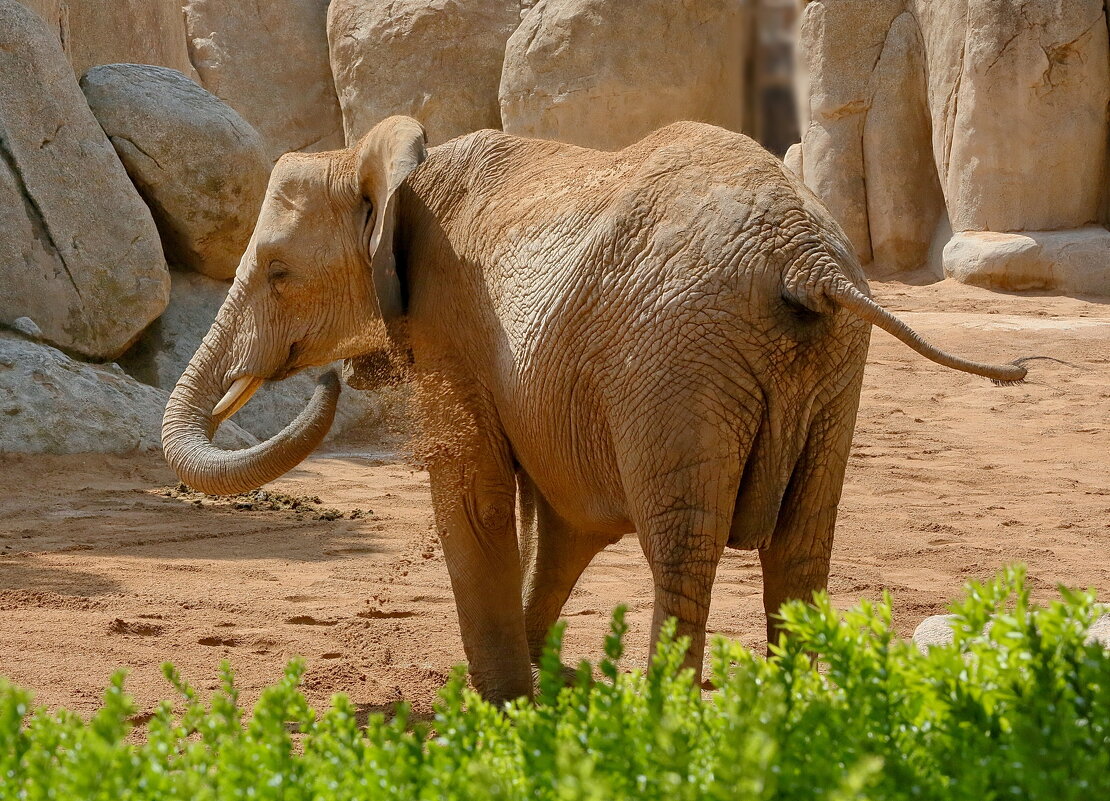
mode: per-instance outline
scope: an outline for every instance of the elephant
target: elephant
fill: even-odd
[[[634,531],[650,566],[654,587],[653,643],[669,617],[689,643],[685,662],[700,676],[714,573],[725,548],[756,549],[761,562],[769,637],[775,637],[780,603],[826,587],[835,524],[872,325],[881,327],[933,361],[1003,383],[1022,381],[1024,366],[980,364],[940,351],[873,301],[850,241],[819,200],[774,157],[744,135],[692,121],[670,124],[619,152],[604,152],[485,130],[427,149],[423,128],[410,117],[390,117],[344,151],[283,155],[274,168],[253,234],[222,308],[167,401],[163,427],[164,455],[183,482],[205,493],[226,495],[253,489],[296,466],[318,445],[331,423],[341,383],[334,371],[324,375],[306,407],[279,435],[245,450],[223,450],[211,444],[214,431],[263,383],[341,359],[399,362],[411,372],[424,439],[433,505],[473,685],[494,702],[531,695],[533,666],[577,579],[598,551]]]

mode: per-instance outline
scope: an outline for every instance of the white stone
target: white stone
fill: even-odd
[[[802,147],[800,143],[796,143],[789,148],[784,157],[784,164],[789,169],[799,178],[804,180],[804,167]]]
[[[10,325],[18,317],[30,317],[38,325],[45,340],[70,352],[95,360],[110,360],[120,355],[168,303],[169,279],[155,223],[89,108],[56,38],[39,17],[13,0],[0,0],[0,179],[0,262],[4,275],[0,287],[0,324]]]
[[[168,392],[137,382],[114,364],[95,366],[75,361],[57,349],[0,335],[0,452],[31,453],[124,453],[136,451],[158,451],[161,446],[161,423]],[[246,447],[258,441],[234,424],[221,426],[218,440],[223,447]]]
[[[1013,291],[1030,290],[1052,290],[1075,294],[1110,294],[1110,231],[1097,225],[1074,230],[1012,233],[974,232],[957,233],[945,246],[943,259],[945,275],[962,282],[986,287]]]
[[[948,614],[946,615],[936,615],[926,618],[916,627],[912,636],[912,641],[922,653],[927,653],[931,647],[950,645],[954,640],[953,623],[955,615]]]
[[[261,136],[238,113],[176,70],[133,64],[115,64],[92,68],[80,82],[93,112],[152,212],[160,232],[166,257],[173,266],[195,270],[213,278],[232,279],[253,229],[268,181],[270,162]]]
[[[912,641],[922,653],[928,653],[930,648],[949,645],[954,642],[953,625],[957,615],[947,614],[931,616],[925,619],[917,626],[912,636]],[[1110,613],[1097,618],[1088,630],[1087,642],[1097,642],[1110,650]],[[984,630],[989,633],[992,623],[988,622]]]
[[[1097,619],[1092,625],[1088,631],[1088,641],[1100,643],[1104,648],[1110,650],[1110,614],[1106,614]]]

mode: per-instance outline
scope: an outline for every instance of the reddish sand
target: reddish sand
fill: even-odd
[[[112,671],[128,665],[130,688],[144,712],[168,692],[158,665],[170,659],[201,689],[215,688],[219,660],[231,659],[248,702],[297,654],[308,660],[305,688],[315,705],[342,690],[365,710],[382,709],[403,698],[423,712],[462,653],[446,571],[432,526],[426,476],[389,455],[363,452],[321,453],[267,489],[316,497],[345,516],[247,509],[157,494],[176,481],[159,458],[0,456],[0,674],[35,691],[39,703],[90,713]],[[1007,562],[1027,562],[1036,595],[1048,599],[1059,583],[1110,590],[1110,306],[1066,298],[1008,296],[944,283],[930,286],[877,284],[878,297],[939,344],[971,357],[1000,361],[1026,355],[1053,356],[1073,363],[1034,362],[1028,383],[1005,388],[928,363],[882,332],[875,333],[839,523],[830,587],[838,606],[893,591],[898,629],[907,634],[925,616],[942,611],[967,578],[986,578]],[[610,610],[620,602],[630,607],[629,660],[645,656],[651,605],[649,574],[634,537],[600,554],[568,604],[568,658],[597,657]],[[755,553],[728,551],[720,566],[709,629],[762,649],[761,582]]]

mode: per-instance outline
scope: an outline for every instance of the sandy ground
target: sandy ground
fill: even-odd
[[[158,665],[172,659],[199,688],[214,689],[220,659],[232,661],[248,702],[279,675],[288,657],[307,658],[306,691],[316,705],[343,690],[365,711],[386,709],[402,698],[425,712],[452,665],[463,659],[446,571],[432,527],[426,476],[389,455],[364,452],[321,453],[267,489],[321,499],[300,510],[245,509],[161,493],[174,478],[158,458],[0,456],[0,674],[35,691],[39,703],[91,713],[111,672],[129,665],[129,686],[144,712],[168,692]],[[1030,354],[1060,357],[1076,367],[1036,361],[1027,384],[1005,388],[928,363],[882,332],[875,333],[841,511],[830,588],[839,606],[894,591],[897,627],[906,634],[926,615],[941,612],[967,578],[987,578],[1006,562],[1027,562],[1037,595],[1051,598],[1057,583],[1094,588],[1110,601],[1110,305],[1065,298],[1008,296],[944,283],[927,286],[876,284],[878,297],[941,345],[972,357],[999,361]],[[651,605],[649,574],[634,537],[600,554],[567,606],[569,658],[597,657],[610,610],[619,602],[630,605],[630,659],[645,656]],[[760,649],[764,645],[760,574],[754,553],[728,551],[719,570],[709,629]]]

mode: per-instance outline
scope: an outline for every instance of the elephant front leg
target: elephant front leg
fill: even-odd
[[[457,607],[461,635],[472,681],[483,697],[494,704],[531,694],[531,675],[522,604],[522,580],[514,514],[515,483],[508,446],[500,433],[467,425],[465,441],[456,440],[450,454],[430,460],[429,469],[436,520]]]

